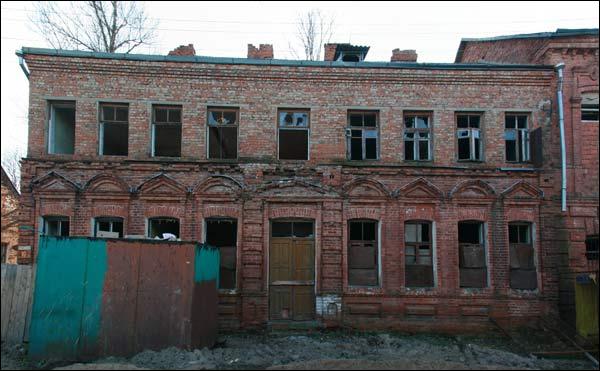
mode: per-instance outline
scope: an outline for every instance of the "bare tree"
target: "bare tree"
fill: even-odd
[[[297,30],[297,39],[302,46],[302,51],[304,55],[304,59],[313,61],[320,60],[322,51],[325,44],[330,42],[334,32],[334,18],[323,14],[319,9],[313,9],[302,15],[299,20]],[[290,44],[290,49],[296,58],[300,58],[301,53],[296,52],[298,51]]]
[[[20,149],[13,149],[2,154],[1,163],[7,175],[17,190],[20,190],[20,172],[21,166],[20,162],[24,152]]]
[[[157,23],[149,18],[146,14],[141,3],[136,1],[74,1],[63,4],[58,1],[45,1],[35,3],[35,11],[30,20],[33,24],[35,29],[56,49],[81,49],[100,52],[120,52],[129,53],[142,44],[150,45],[155,38]]]

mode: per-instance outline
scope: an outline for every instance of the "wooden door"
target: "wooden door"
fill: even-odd
[[[314,259],[315,251],[313,238],[300,238],[292,237],[272,237],[270,245],[270,273],[269,277],[270,291],[269,305],[270,309],[270,318],[276,320],[310,320],[315,318],[315,295],[314,290],[315,280]]]

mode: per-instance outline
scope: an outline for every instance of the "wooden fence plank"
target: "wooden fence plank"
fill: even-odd
[[[8,265],[2,264],[1,299],[1,337],[2,341],[5,341],[9,323],[10,323],[10,316],[12,304],[14,289],[16,274],[16,266],[12,265]]]
[[[25,330],[27,313],[29,309],[28,305],[31,287],[31,266],[21,265],[17,265],[13,297],[7,333],[5,341],[11,344],[15,344],[23,342],[24,334]]]
[[[35,286],[36,269],[36,265],[31,266],[30,283],[30,287],[28,299],[28,310],[26,320],[24,333],[23,340],[25,342],[29,342],[29,331],[31,320],[33,301]]]

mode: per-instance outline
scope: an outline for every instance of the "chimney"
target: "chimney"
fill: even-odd
[[[169,56],[194,56],[196,55],[195,50],[193,44],[190,44],[186,46],[182,45],[173,50],[168,53]]]
[[[258,49],[252,44],[248,44],[248,49],[247,58],[252,59],[273,59],[274,57],[273,48],[273,44],[260,44]]]
[[[417,62],[417,55],[416,50],[401,50],[397,48],[392,51],[391,63],[392,62]]]
[[[336,49],[338,44],[333,43],[329,43],[324,45],[324,61],[334,61]]]

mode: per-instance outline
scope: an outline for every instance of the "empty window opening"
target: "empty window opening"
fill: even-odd
[[[76,111],[74,102],[52,102],[50,106],[49,136],[48,147],[48,152],[51,154],[74,154],[75,140],[75,133]]]
[[[482,161],[482,153],[481,134],[480,127],[481,115],[477,114],[460,114],[456,116],[457,122],[458,154],[458,160],[471,161]]]
[[[347,62],[360,62],[361,60],[361,56],[356,54],[342,54],[341,59],[342,61]]]
[[[581,107],[581,121],[599,121],[599,97],[597,93],[595,94],[585,94],[582,96]]]
[[[486,258],[484,238],[484,224],[479,222],[469,222],[459,222],[458,227],[459,253],[460,281],[460,286],[468,288],[482,288],[487,286],[487,275]]]
[[[173,106],[153,106],[152,144],[152,156],[181,157],[181,142],[182,126],[181,121],[182,111],[181,107]]]
[[[161,239],[165,238],[164,234],[169,234],[173,235],[178,239],[180,235],[180,223],[178,219],[174,218],[152,218],[148,220],[148,237]]]
[[[377,286],[379,283],[378,258],[378,221],[366,220],[349,221],[349,236],[348,259],[348,284],[352,286]]]
[[[236,265],[237,225],[236,219],[220,218],[212,218],[206,220],[206,243],[219,248],[220,252],[220,266],[219,289],[235,289],[236,283]]]
[[[347,138],[348,158],[351,160],[377,160],[379,150],[378,137],[378,112],[372,112],[348,111],[348,118]]]
[[[101,217],[95,218],[95,222],[94,235],[95,237],[114,238],[123,238],[123,218],[109,217]]]
[[[434,287],[433,270],[432,225],[428,222],[405,222],[405,287]]]
[[[588,260],[599,260],[599,236],[597,235],[590,235],[592,236],[587,236],[585,241],[586,249],[586,256]]]
[[[284,237],[307,238],[314,238],[313,226],[313,222],[297,221],[277,221],[272,223],[272,237]]]
[[[528,123],[528,115],[506,115],[505,120],[505,143],[506,161],[513,162],[525,162],[530,160],[530,143]]]
[[[404,116],[404,123],[405,127],[404,132],[404,144],[405,160],[410,161],[427,161],[431,160],[431,156],[430,152],[431,144],[430,116],[425,114],[409,114]]]
[[[537,288],[537,275],[534,260],[534,251],[531,231],[532,227],[530,223],[510,223],[508,227],[509,231],[510,268],[510,287],[516,289],[533,290]]]
[[[308,160],[309,146],[309,138],[310,116],[308,111],[290,110],[279,110],[278,115],[279,155],[279,159],[290,160]]]
[[[101,104],[100,109],[100,147],[99,149],[100,155],[111,155],[128,156],[128,114],[129,110],[128,105],[105,104]]]
[[[226,109],[210,108],[208,112],[209,159],[233,159],[237,158],[237,147],[238,125],[239,109]]]
[[[43,230],[43,235],[50,236],[70,236],[69,224],[70,225],[68,217],[58,216],[52,216],[50,217],[44,217]]]

